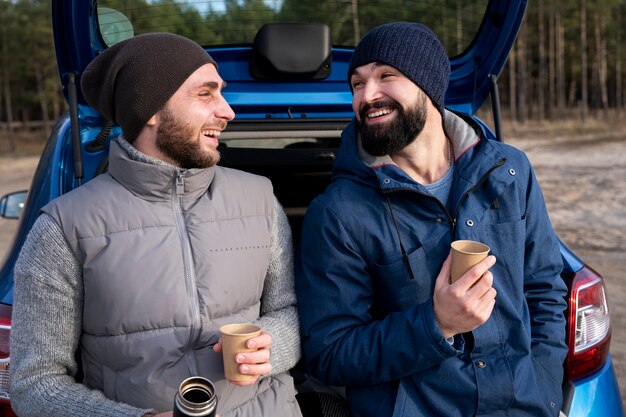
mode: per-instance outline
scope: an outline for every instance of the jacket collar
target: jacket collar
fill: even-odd
[[[384,191],[402,188],[411,188],[424,192],[424,187],[413,180],[387,155],[380,157],[376,157],[369,154],[362,148],[360,139],[357,132],[355,118],[342,133],[342,144],[338,155],[333,174],[333,179],[345,178],[379,188]],[[501,157],[499,151],[489,143],[480,130],[471,125],[460,116],[445,109],[444,128],[453,145],[455,163],[457,167],[456,172],[470,185],[475,184]],[[475,150],[480,147],[487,158],[475,158]]]
[[[176,193],[176,179],[181,177],[184,184],[183,201],[195,201],[207,191],[215,175],[215,167],[203,169],[183,169],[143,154],[122,138],[111,142],[110,146],[108,171],[111,176],[133,194],[148,201],[161,201],[171,199]]]

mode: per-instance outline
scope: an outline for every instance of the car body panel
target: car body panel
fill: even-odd
[[[607,401],[607,398],[620,399],[620,393],[616,378],[611,356],[610,355],[603,367],[593,374],[578,381],[573,382],[571,403],[566,404],[567,408],[565,409],[567,417],[619,417],[624,415],[624,409],[621,400]]]

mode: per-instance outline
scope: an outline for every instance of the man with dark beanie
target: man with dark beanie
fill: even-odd
[[[444,100],[450,73],[449,60],[441,43],[430,29],[417,23],[393,23],[380,26],[367,33],[356,47],[348,71],[355,118],[344,131],[330,186],[307,209],[296,266],[296,283],[304,356],[309,371],[327,384],[346,387],[347,400],[355,417],[426,417],[513,416],[520,417],[559,416],[562,399],[561,384],[566,353],[564,316],[566,287],[560,276],[562,265],[557,239],[549,220],[542,194],[529,162],[521,151],[486,138],[473,119],[444,109]],[[477,240],[491,247],[491,255],[451,283],[450,274],[450,244],[458,239]]]
[[[191,376],[204,376],[215,384],[220,417],[301,417],[288,371],[300,358],[299,331],[294,285],[291,234],[285,214],[273,194],[270,180],[219,166],[218,138],[234,114],[221,92],[226,83],[220,78],[215,61],[198,44],[178,35],[157,33],[137,36],[106,49],[88,65],[82,76],[82,91],[87,102],[109,120],[122,126],[122,137],[110,143],[108,172],[46,205],[28,237],[16,265],[11,353],[11,404],[20,416],[171,416],[175,394],[181,382]],[[222,324],[252,321],[263,330],[260,335],[247,341],[247,347],[255,350],[235,355],[241,373],[253,376],[248,382],[229,382],[224,375],[219,329]],[[80,351],[84,379],[78,384],[75,352]]]

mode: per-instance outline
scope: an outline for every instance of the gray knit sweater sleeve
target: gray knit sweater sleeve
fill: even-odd
[[[271,354],[272,374],[284,372],[293,367],[301,357],[300,345],[299,322],[296,304],[294,273],[294,258],[291,231],[287,218],[279,202],[274,197],[274,209],[271,244],[271,258],[269,267],[266,275],[261,302],[261,316],[256,323],[272,336]]]
[[[58,224],[49,216],[43,213],[37,220],[28,236],[15,267],[14,304],[12,313],[10,378],[12,406],[20,417],[39,416],[71,417],[80,416],[142,416],[151,410],[143,410],[107,399],[102,392],[90,389],[74,380],[77,369],[74,353],[77,348],[82,325],[81,318],[83,303],[82,273],[81,268],[64,238]]]

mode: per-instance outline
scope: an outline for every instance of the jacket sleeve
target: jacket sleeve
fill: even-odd
[[[299,325],[294,284],[294,259],[291,231],[287,218],[278,201],[274,197],[274,210],[271,241],[271,258],[264,284],[261,302],[261,316],[256,323],[272,336],[271,356],[272,374],[276,374],[287,371],[294,366],[300,358],[300,344]]]
[[[567,354],[567,346],[565,340],[566,323],[564,312],[567,306],[565,298],[567,294],[567,288],[560,275],[562,268],[562,262],[558,240],[550,222],[542,193],[531,167],[527,193],[527,201],[525,217],[526,221],[526,234],[525,269],[524,274],[525,278],[524,289],[530,315],[533,359],[550,375],[556,387],[560,389],[563,376],[563,363]]]
[[[304,357],[310,372],[324,382],[333,385],[363,386],[393,381],[431,367],[458,353],[443,337],[435,320],[432,300],[403,311],[391,313],[379,321],[374,318],[371,311],[374,291],[372,279],[369,275],[367,265],[351,235],[337,215],[320,201],[316,200],[309,206],[304,222],[301,241],[296,262],[296,286],[300,316]]]
[[[107,399],[102,392],[90,389],[74,380],[78,367],[74,356],[78,346],[82,322],[82,273],[81,268],[54,219],[43,213],[36,222],[28,236],[15,267],[14,284],[14,298],[10,344],[11,358],[10,376],[12,406],[18,415],[25,417],[46,415],[62,417],[85,416],[116,416],[121,417],[142,416],[155,410],[143,410]]]

